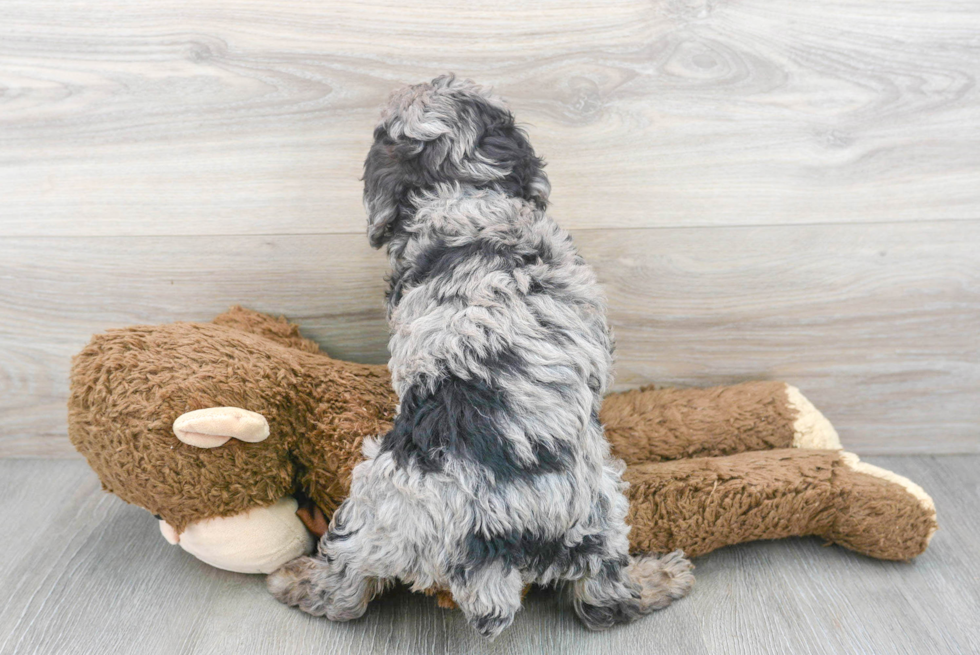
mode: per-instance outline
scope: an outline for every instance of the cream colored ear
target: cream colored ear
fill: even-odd
[[[202,448],[212,448],[220,446],[233,438],[246,442],[255,443],[268,438],[270,431],[267,420],[261,414],[235,407],[214,407],[189,412],[181,415],[174,421],[173,430],[179,440],[189,445]]]

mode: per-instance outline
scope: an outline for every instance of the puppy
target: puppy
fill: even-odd
[[[575,611],[588,628],[597,630],[628,622],[685,595],[693,583],[690,566],[681,553],[631,560],[628,550],[627,502],[619,465],[611,460],[597,413],[610,375],[612,346],[603,297],[593,272],[577,254],[570,237],[545,213],[550,187],[542,163],[504,104],[478,85],[446,76],[396,92],[384,110],[365,164],[365,200],[370,244],[388,247],[391,269],[387,308],[391,331],[389,368],[401,404],[390,433],[365,445],[365,460],[355,468],[349,497],[337,511],[315,557],[296,559],[268,578],[269,589],[280,601],[337,621],[356,618],[388,583],[398,578],[416,589],[447,588],[474,628],[492,639],[515,619],[525,585],[571,582]]]

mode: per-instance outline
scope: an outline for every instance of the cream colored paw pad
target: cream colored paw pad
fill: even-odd
[[[201,448],[213,448],[223,445],[231,439],[252,443],[260,442],[269,437],[270,430],[267,420],[261,414],[235,407],[215,407],[188,412],[180,416],[174,421],[173,428],[174,433],[179,440],[189,445]]]

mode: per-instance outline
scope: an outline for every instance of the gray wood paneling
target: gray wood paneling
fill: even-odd
[[[939,654],[980,652],[980,579],[976,571],[980,540],[975,509],[980,500],[980,457],[913,457],[871,458],[874,463],[913,478],[935,497],[941,527],[926,553],[910,564],[875,561],[836,547],[824,548],[816,538],[753,543],[719,550],[696,560],[696,586],[688,598],[631,626],[604,633],[589,633],[578,623],[568,602],[551,591],[532,591],[513,627],[490,645],[468,628],[460,613],[436,609],[433,600],[399,591],[374,602],[364,619],[342,625],[314,618],[278,604],[265,591],[262,577],[216,571],[162,540],[152,516],[101,492],[96,478],[81,461],[0,460],[0,584],[6,601],[0,605],[0,652],[4,655],[140,652],[145,654],[326,652],[395,654],[490,653],[515,655],[564,653],[636,655],[674,654],[892,653]]]
[[[934,223],[575,231],[575,239],[607,289],[618,344],[617,389],[648,383],[707,386],[749,379],[784,379],[798,385],[837,426],[847,446],[861,453],[980,452],[980,264],[980,221]],[[210,319],[235,302],[291,318],[336,357],[384,363],[387,333],[381,303],[386,262],[359,234],[326,236],[25,238],[0,240],[0,413],[0,455],[71,455],[63,424],[69,359],[95,332],[131,324]]]
[[[5,0],[0,8],[0,235],[110,235],[358,233],[363,229],[358,176],[377,108],[391,88],[451,69],[493,85],[511,101],[551,165],[556,211],[568,226],[581,228],[842,222],[980,218],[979,4],[911,0],[881,5],[863,0],[713,2],[660,0],[497,2],[350,1],[332,3],[236,1],[134,3],[128,0],[67,3]]]
[[[71,456],[64,434],[68,358],[95,332],[128,324],[208,319],[233,302],[291,316],[337,356],[383,362],[382,259],[364,246],[359,174],[378,106],[393,87],[452,69],[492,85],[509,99],[551,166],[555,215],[571,229],[608,286],[619,344],[619,388],[650,382],[704,385],[758,378],[785,378],[801,386],[838,426],[849,446],[867,452],[980,452],[977,271],[980,210],[980,4],[918,0],[880,6],[863,0],[709,2],[565,0],[478,2],[243,2],[239,0],[47,3],[7,0],[0,10],[0,456]]]

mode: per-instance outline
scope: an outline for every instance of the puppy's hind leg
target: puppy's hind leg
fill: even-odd
[[[515,569],[499,563],[485,565],[474,571],[468,571],[449,584],[454,599],[472,627],[491,641],[510,625],[521,606],[523,583],[520,573]]]
[[[366,535],[367,529],[351,530],[344,524],[343,515],[351,512],[348,499],[338,510],[330,529],[322,538],[316,555],[294,559],[267,577],[267,589],[280,601],[316,616],[323,616],[334,621],[344,621],[358,618],[363,615],[369,602],[386,588],[386,580],[372,574],[363,555],[371,548]]]
[[[628,623],[653,611],[666,607],[674,600],[682,598],[688,594],[694,582],[691,565],[680,550],[663,556],[645,555],[625,562],[626,557],[607,560],[597,574],[577,580],[573,588],[575,610],[582,621],[590,630],[605,630],[617,624]]]

